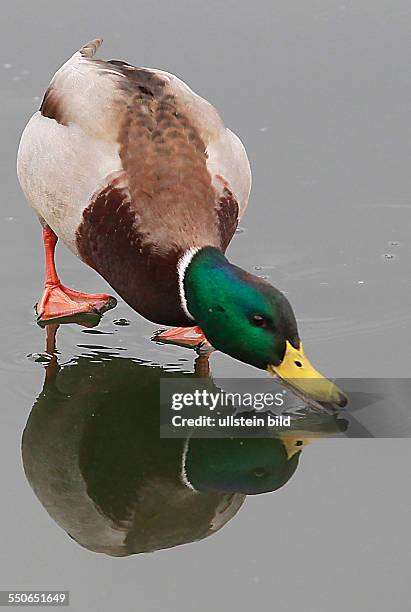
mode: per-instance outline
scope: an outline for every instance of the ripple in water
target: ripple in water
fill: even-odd
[[[119,326],[129,326],[131,323],[131,321],[125,318],[120,318],[113,321],[114,325]]]

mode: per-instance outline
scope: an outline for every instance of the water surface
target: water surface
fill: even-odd
[[[139,609],[149,612],[164,610],[277,609],[286,612],[301,610],[402,610],[409,599],[409,469],[411,450],[408,440],[324,440],[305,449],[298,469],[288,484],[276,493],[247,498],[242,508],[220,532],[200,542],[145,555],[115,559],[80,547],[51,519],[33,493],[23,473],[20,445],[23,429],[44,384],[44,333],[34,322],[32,307],[40,294],[43,271],[41,233],[37,220],[25,203],[15,177],[15,152],[23,126],[37,106],[54,70],[85,41],[100,35],[106,38],[101,55],[173,71],[218,107],[228,125],[240,135],[250,156],[254,182],[249,209],[228,253],[237,264],[266,277],[287,295],[295,308],[306,352],[321,371],[337,377],[409,377],[411,326],[410,232],[411,228],[410,167],[410,47],[411,9],[406,1],[353,3],[317,0],[303,3],[191,2],[123,2],[120,9],[108,1],[70,2],[70,8],[46,0],[30,3],[19,0],[4,7],[1,45],[1,172],[3,200],[0,218],[0,241],[2,297],[0,476],[2,488],[0,573],[2,588],[71,589],[73,610]],[[84,359],[97,365],[105,360],[136,359],[143,367],[158,366],[169,372],[193,372],[193,354],[180,348],[154,345],[150,340],[154,327],[120,302],[95,331],[67,325],[58,333],[59,360],[62,366]],[[57,262],[66,285],[89,291],[108,291],[105,282],[60,246]],[[221,377],[265,376],[219,353],[212,357],[212,372]],[[115,323],[120,317],[131,321],[127,327]]]

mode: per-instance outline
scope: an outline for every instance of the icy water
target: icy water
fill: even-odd
[[[180,348],[159,346],[149,341],[155,327],[120,302],[94,331],[68,325],[58,331],[60,383],[55,400],[43,392],[45,334],[34,322],[32,307],[41,292],[43,261],[40,227],[19,189],[15,175],[15,156],[20,133],[39,102],[53,72],[83,43],[96,36],[105,37],[102,56],[165,69],[177,74],[218,107],[226,122],[242,138],[251,160],[254,181],[250,207],[228,252],[232,261],[267,278],[288,295],[297,315],[305,349],[318,369],[336,377],[409,377],[411,349],[411,256],[410,119],[411,97],[410,50],[411,10],[407,2],[214,2],[123,2],[120,9],[107,1],[71,2],[69,8],[48,1],[16,2],[2,8],[1,61],[1,152],[0,277],[2,289],[2,338],[0,352],[1,402],[0,427],[1,537],[0,582],[1,589],[70,589],[73,610],[82,611],[141,610],[145,611],[265,610],[269,607],[281,611],[404,611],[409,601],[410,531],[409,527],[411,446],[409,439],[323,440],[304,449],[297,471],[286,486],[275,493],[247,498],[242,508],[220,532],[199,542],[145,555],[117,558],[89,551],[67,536],[37,500],[24,475],[20,439],[30,414],[32,439],[26,438],[26,469],[31,477],[36,461],[70,453],[69,443],[90,407],[103,379],[111,392],[111,403],[153,402],[152,395],[139,391],[143,380],[156,385],[159,375],[193,371],[193,354]],[[66,284],[81,290],[111,292],[104,281],[60,246],[57,265]],[[213,375],[247,377],[265,375],[218,353],[211,358]],[[68,494],[66,507],[51,511],[68,516],[80,542],[91,518],[77,510]],[[54,412],[65,401],[68,429],[56,431]],[[113,421],[102,427],[110,447]],[[117,476],[120,483],[133,460],[131,456]]]

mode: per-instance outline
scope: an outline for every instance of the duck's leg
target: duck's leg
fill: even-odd
[[[210,353],[204,354],[199,354],[194,363],[194,372],[197,377],[201,377],[206,378],[210,377],[210,365],[209,361]]]
[[[202,331],[197,325],[193,327],[178,327],[169,329],[158,333],[154,335],[153,340],[166,344],[172,344],[183,347],[194,349],[201,353],[209,353],[214,350]]]
[[[55,380],[56,376],[60,369],[60,367],[58,363],[56,345],[56,336],[59,325],[57,324],[51,324],[47,326],[46,339],[46,353],[50,356],[50,360],[47,365],[45,369],[45,385]]]
[[[46,261],[46,273],[43,293],[40,300],[36,306],[37,323],[43,327],[49,324],[76,323],[91,327],[95,326],[100,320],[103,313],[116,305],[116,299],[106,294],[90,294],[79,292],[64,286],[61,282],[57,274],[54,261],[55,249],[58,239],[57,235],[46,225],[43,229],[43,237]]]

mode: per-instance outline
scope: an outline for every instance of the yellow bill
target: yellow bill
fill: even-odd
[[[287,340],[286,345],[286,351],[282,362],[277,366],[273,365],[269,365],[267,370],[270,374],[279,378],[297,395],[309,404],[317,402],[321,404],[335,404],[341,407],[345,406],[348,400],[346,395],[332,382],[326,378],[313,367],[307,357],[306,357],[301,343],[297,350]]]

